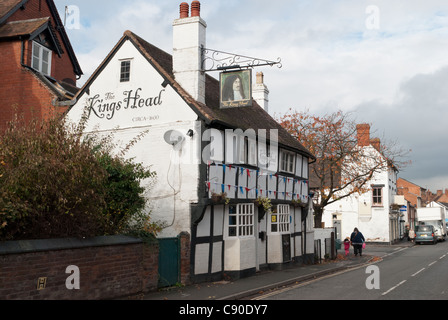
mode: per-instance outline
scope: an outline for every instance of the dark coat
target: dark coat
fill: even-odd
[[[353,245],[361,245],[364,241],[365,243],[365,239],[361,232],[358,231],[357,233],[355,232],[352,233],[350,239]]]

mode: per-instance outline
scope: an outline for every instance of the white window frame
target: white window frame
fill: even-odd
[[[243,136],[241,136],[237,138],[238,150],[238,160],[239,164],[246,164],[248,159],[248,144],[247,137]]]
[[[271,233],[286,234],[290,233],[290,228],[291,222],[290,224],[291,217],[290,210],[290,206],[286,204],[281,204],[277,205],[277,211],[276,213],[272,213],[271,218]],[[272,216],[276,216],[276,218],[272,220]]]
[[[120,65],[119,74],[119,79],[120,83],[125,83],[130,82],[131,78],[131,77],[132,59],[121,59],[120,62],[119,67]],[[123,71],[122,72],[123,64],[124,63],[129,63],[128,78],[126,79],[122,79]]]
[[[251,139],[248,139],[247,144],[248,142],[248,164],[251,165],[256,166],[257,164],[257,142]]]
[[[257,145],[256,138],[254,138],[255,134],[253,133],[253,129],[249,129],[244,132],[242,132],[240,128],[235,130],[231,129],[225,129],[225,133],[224,137],[225,141],[225,162],[228,164],[247,164],[255,166],[257,165]]]
[[[44,46],[35,41],[32,41],[32,57],[31,66],[36,70],[46,75],[50,76],[51,74],[52,51]],[[44,56],[45,52],[48,56],[48,61],[44,61]],[[46,68],[45,66],[46,63]]]
[[[284,150],[280,150],[280,154],[279,171],[280,171],[293,174],[295,173],[296,157],[294,152],[292,152]]]
[[[384,195],[383,188],[384,190],[383,186],[372,186],[372,206],[376,207],[380,207],[383,206]],[[375,191],[379,191],[378,190],[380,191],[380,195],[376,194],[375,196]],[[374,200],[378,200],[379,198],[380,202]]]
[[[229,205],[228,208],[228,217],[227,236],[230,238],[243,238],[254,237],[255,228],[254,223],[254,203],[239,203],[241,204]],[[235,212],[231,212],[230,207],[235,207]]]
[[[220,163],[224,161],[224,132],[214,128],[211,128],[204,133],[203,138],[203,142],[205,136],[207,137],[205,141],[209,138],[210,143],[209,146],[209,159],[212,161],[216,161]],[[202,156],[206,157],[208,155],[206,154]],[[208,133],[209,137],[207,136],[206,136]]]

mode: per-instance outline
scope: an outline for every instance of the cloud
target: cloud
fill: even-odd
[[[446,160],[448,156],[448,149],[445,141],[448,136],[448,127],[445,122],[448,117],[448,92],[445,88],[448,78],[448,65],[432,73],[418,74],[402,83],[399,88],[397,99],[391,103],[383,103],[376,101],[372,101],[360,104],[355,109],[360,121],[372,123],[376,129],[386,134],[390,138],[398,141],[404,148],[412,149],[411,157],[412,165],[399,174],[406,179],[425,182],[422,187],[428,186],[432,190],[441,189],[448,185],[448,166]]]
[[[171,50],[172,39],[171,32],[171,24],[175,17],[167,19],[173,13],[166,9],[167,1],[160,2],[139,0],[135,1],[90,1],[80,0],[75,3],[79,7],[81,24],[79,28],[66,30],[74,47],[84,75],[77,85],[81,86],[88,78],[116,44],[126,30],[130,30],[159,47],[165,50]],[[63,15],[63,3],[57,3],[60,14]]]

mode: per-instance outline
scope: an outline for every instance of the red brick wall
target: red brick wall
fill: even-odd
[[[57,112],[64,112],[67,107],[54,107],[51,101],[56,97],[49,88],[36,78],[32,71],[26,69],[21,66],[21,41],[14,42],[0,42],[0,52],[2,56],[0,60],[0,70],[2,70],[2,75],[0,78],[0,132],[2,132],[15,113],[23,114],[26,120],[30,120],[33,116],[39,119],[45,119]]]
[[[418,206],[419,204],[417,200],[423,196],[421,187],[401,178],[397,178],[397,193],[401,195],[404,195],[406,200],[410,202],[413,206]]]
[[[122,242],[109,245],[80,247],[46,251],[42,249],[23,253],[2,253],[1,248],[5,244],[0,244],[0,299],[38,299],[42,300],[49,299],[68,300],[109,299],[132,296],[157,289],[158,273],[158,247],[156,243],[152,245],[145,244],[139,241],[128,243]],[[66,268],[72,264],[79,268],[80,289],[67,289],[66,281],[72,274],[66,272]],[[38,279],[46,276],[46,284],[44,289],[38,290]],[[53,245],[53,249],[58,249],[58,244]],[[24,242],[29,245],[32,242]]]

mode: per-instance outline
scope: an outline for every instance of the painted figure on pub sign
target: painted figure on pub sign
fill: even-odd
[[[250,106],[252,104],[251,87],[251,70],[238,70],[240,71],[225,72],[220,74],[220,100],[222,108]]]

